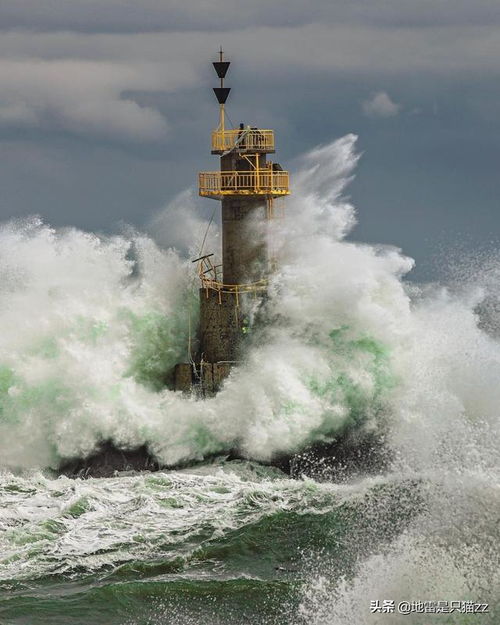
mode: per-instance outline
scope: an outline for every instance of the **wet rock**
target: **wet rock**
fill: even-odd
[[[327,480],[342,481],[358,474],[374,474],[383,471],[389,461],[389,455],[382,436],[373,434],[361,434],[355,431],[349,431],[329,442],[315,443],[296,453],[278,455],[267,464],[275,467],[294,478],[309,477],[319,480]],[[66,461],[59,467],[57,473],[71,477],[110,477],[127,472],[169,470],[195,465],[200,462],[185,463],[175,466],[161,465],[151,454],[146,446],[127,450],[119,449],[110,441],[105,441],[96,452],[86,458],[77,458]],[[228,460],[245,459],[238,450],[231,450],[227,456]]]

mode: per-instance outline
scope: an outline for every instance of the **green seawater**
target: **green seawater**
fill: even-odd
[[[56,230],[35,217],[3,224],[0,236],[0,625],[500,625],[500,431],[498,415],[500,379],[498,259],[465,259],[450,285],[418,285],[401,280],[414,264],[394,248],[341,241],[355,223],[354,209],[342,195],[357,162],[354,134],[306,153],[296,181],[289,219],[271,235],[281,264],[263,304],[246,307],[241,339],[247,353],[216,396],[201,400],[172,392],[172,367],[195,354],[200,295],[191,262],[139,233],[103,237],[71,228]],[[300,453],[311,443],[328,443],[349,429],[356,466],[368,466],[357,436],[374,434],[386,462],[376,475],[327,472],[334,460],[312,459],[314,480],[298,473],[308,463],[294,465],[294,478],[256,463],[205,459],[237,448],[245,457],[265,462],[279,454]],[[126,474],[107,479],[71,479],[40,473],[70,458],[86,457],[108,439],[121,450],[146,446],[164,466],[199,466],[169,472]],[[165,236],[195,246],[205,226],[183,193],[153,225]],[[371,602],[402,602],[476,602],[489,605],[486,613],[370,611]]]
[[[387,475],[339,484],[287,477],[277,470],[251,463],[221,460],[185,471],[128,475],[107,479],[72,480],[65,478],[51,479],[41,474],[18,476],[3,474],[0,480],[1,522],[0,545],[0,624],[5,625],[192,625],[339,623],[339,620],[312,620],[322,609],[305,601],[305,590],[318,576],[331,586],[328,596],[360,574],[360,564],[387,551],[428,513],[428,493],[433,487],[428,478]],[[442,614],[439,623],[494,623],[489,616],[450,620]],[[367,615],[371,597],[357,597]],[[429,623],[408,618],[400,623]]]

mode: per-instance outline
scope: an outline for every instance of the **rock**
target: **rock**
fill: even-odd
[[[349,431],[327,443],[315,443],[296,453],[278,455],[267,464],[278,468],[293,478],[308,477],[319,480],[326,480],[342,481],[358,474],[371,474],[380,472],[386,467],[390,458],[382,436],[373,434],[361,434],[355,431]],[[168,470],[189,466],[187,462],[174,467],[160,464],[151,454],[146,446],[130,450],[119,449],[110,441],[105,441],[96,452],[86,458],[76,458],[63,462],[56,473],[76,478],[101,477],[111,477],[128,472]],[[245,459],[238,450],[232,450],[228,455],[228,460]],[[191,465],[200,464],[194,461]]]

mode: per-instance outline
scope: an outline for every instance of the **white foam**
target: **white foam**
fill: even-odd
[[[281,268],[273,279],[267,311],[270,321],[264,341],[258,332],[242,366],[234,370],[218,397],[199,401],[159,387],[163,375],[176,361],[185,361],[189,320],[195,325],[197,296],[192,264],[171,250],[160,249],[150,238],[136,233],[105,238],[75,230],[56,231],[36,219],[4,225],[0,231],[0,328],[1,401],[0,450],[2,465],[21,467],[55,466],[61,458],[89,454],[102,439],[111,439],[120,447],[148,445],[161,461],[170,463],[197,458],[238,445],[251,459],[268,459],[276,452],[296,450],[308,441],[328,436],[353,419],[370,419],[372,428],[390,419],[390,443],[405,458],[420,468],[439,453],[456,424],[483,419],[491,429],[497,421],[499,400],[500,350],[497,341],[480,330],[474,308],[493,282],[479,292],[475,284],[454,295],[445,289],[411,289],[401,280],[414,263],[393,247],[362,245],[343,240],[355,222],[355,211],[342,194],[356,166],[355,137],[351,135],[306,154],[296,180],[284,224],[271,233],[281,258]],[[168,241],[172,221],[157,219],[160,240]],[[189,210],[185,228],[202,226]],[[176,199],[176,215],[181,218],[183,197]],[[178,227],[171,235],[179,242]]]

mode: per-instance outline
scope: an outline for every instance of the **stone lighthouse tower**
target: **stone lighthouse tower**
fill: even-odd
[[[224,60],[222,48],[218,60],[213,64],[221,85],[213,89],[219,104],[219,125],[211,134],[212,154],[220,156],[220,170],[199,173],[199,195],[221,201],[222,217],[222,263],[217,262],[213,252],[205,253],[195,260],[200,278],[200,321],[197,353],[190,355],[191,362],[177,365],[175,371],[175,389],[187,391],[196,386],[201,393],[210,394],[216,392],[234,364],[241,359],[241,344],[248,327],[248,312],[265,294],[269,274],[274,260],[268,246],[268,224],[276,215],[275,199],[289,194],[289,175],[278,163],[268,160],[267,156],[275,152],[274,131],[241,123],[237,129],[225,129],[225,105],[231,89],[223,85],[230,63]]]

